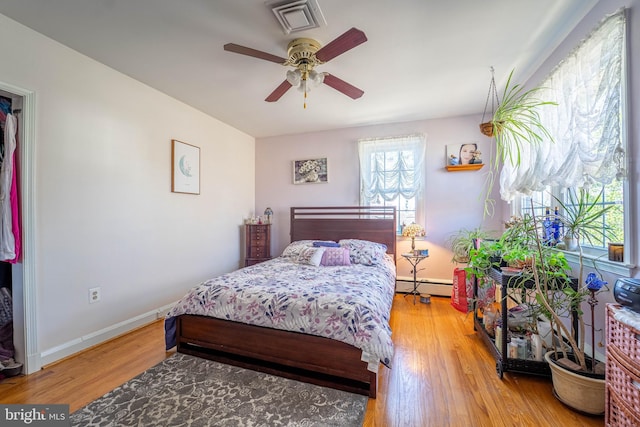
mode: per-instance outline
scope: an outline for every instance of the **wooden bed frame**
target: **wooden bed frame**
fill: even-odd
[[[315,384],[366,395],[372,398],[376,397],[377,375],[367,369],[367,363],[361,360],[362,350],[348,344],[322,337],[273,329],[196,315],[182,315],[177,318],[177,351],[225,363]],[[292,207],[291,212],[291,241],[302,240],[337,240],[351,238],[384,243],[395,260],[396,242],[396,213],[393,207]]]

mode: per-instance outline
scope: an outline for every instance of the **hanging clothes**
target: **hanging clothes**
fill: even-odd
[[[0,169],[0,260],[12,262],[16,262],[18,258],[16,250],[16,236],[14,233],[14,228],[19,227],[17,222],[18,216],[17,207],[17,186],[15,172],[15,152],[17,145],[16,137],[17,131],[17,120],[13,114],[7,114],[4,130],[4,149],[2,161]],[[16,221],[14,224],[14,215]],[[19,231],[17,235],[19,237]]]
[[[16,163],[17,157],[17,151],[19,143],[17,132],[18,126],[18,119],[13,115],[15,122],[14,132],[15,144],[15,149],[12,158],[12,176],[10,194],[10,201],[12,216],[12,231],[14,238],[14,258],[6,260],[11,263],[16,263],[19,261],[21,252],[21,243],[20,220],[18,196],[17,173]]]

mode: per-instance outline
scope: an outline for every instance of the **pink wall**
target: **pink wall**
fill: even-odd
[[[334,206],[359,205],[359,173],[357,145],[357,139],[420,133],[425,134],[427,141],[425,210],[427,239],[416,243],[416,247],[429,249],[431,256],[420,265],[426,269],[418,273],[420,277],[451,281],[454,266],[451,262],[451,253],[446,246],[447,237],[461,228],[472,229],[481,225],[487,229],[500,229],[502,217],[510,215],[502,210],[503,204],[498,202],[498,210],[493,218],[483,218],[484,194],[484,182],[490,167],[486,164],[480,171],[448,172],[444,169],[446,145],[470,142],[478,142],[484,161],[488,163],[490,152],[490,139],[479,133],[480,116],[466,116],[460,117],[341,129],[340,130],[256,139],[256,215],[261,215],[268,205],[274,210],[272,233],[272,255],[279,255],[289,242],[289,207],[294,206]],[[292,179],[292,161],[297,160],[324,157],[328,159],[329,182],[325,184],[308,184],[294,185]],[[398,259],[398,276],[409,276],[410,268],[406,260]],[[410,242],[399,239],[399,252],[403,252],[410,248]],[[495,192],[493,196],[498,201],[499,195]]]

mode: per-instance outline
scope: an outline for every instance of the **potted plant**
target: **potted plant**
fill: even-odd
[[[533,260],[531,268],[522,275],[522,280],[530,279],[535,283],[534,294],[538,312],[544,315],[551,324],[553,349],[544,355],[551,369],[556,396],[566,404],[581,411],[597,415],[604,411],[604,365],[596,361],[594,352],[590,356],[585,353],[585,327],[583,303],[589,303],[592,309],[591,327],[592,341],[594,336],[593,309],[597,303],[596,294],[605,284],[595,273],[591,273],[584,279],[584,258],[581,250],[578,257],[579,267],[578,278],[571,278],[571,269],[563,253],[543,244],[541,223],[533,216],[534,227],[530,237],[534,239],[535,249],[532,254]],[[590,230],[595,233],[596,228],[595,224],[609,208],[599,205],[581,193],[580,197],[566,203],[560,203],[564,210],[560,219],[566,226],[576,230],[586,237],[585,230]],[[577,332],[567,325],[567,320],[572,313],[577,318],[578,328]]]
[[[524,144],[538,144],[544,137],[552,139],[551,135],[541,122],[538,110],[543,105],[558,105],[554,102],[542,100],[536,97],[543,88],[537,87],[527,90],[520,84],[512,83],[513,69],[507,80],[501,102],[499,102],[490,122],[479,125],[483,134],[495,137],[497,152],[495,165],[498,165],[497,159],[504,161],[508,159],[514,164],[519,164],[521,150]]]
[[[502,258],[502,243],[498,240],[478,240],[476,247],[472,248],[469,253],[469,261],[465,271],[478,279],[479,284],[483,284],[486,280],[485,279],[488,275],[491,268],[496,267],[500,267]]]
[[[479,228],[477,228],[470,230],[462,228],[450,236],[447,241],[447,244],[450,248],[452,252],[452,262],[458,264],[468,263],[471,250],[474,249],[474,241],[486,239],[489,237],[489,233]]]
[[[490,159],[492,167],[487,176],[487,188],[485,200],[485,214],[492,214],[496,202],[490,198],[490,191],[493,186],[495,173],[501,162],[510,161],[512,165],[516,166],[520,164],[521,152],[524,146],[528,144],[536,145],[545,138],[553,139],[548,131],[541,121],[538,109],[546,105],[557,105],[556,102],[543,100],[537,97],[544,88],[536,87],[526,90],[522,84],[512,83],[513,71],[512,69],[505,86],[501,103],[495,94],[498,106],[493,113],[490,121],[480,124],[481,132],[487,136],[495,138],[496,146],[496,156]],[[495,91],[495,83],[492,76],[490,91]]]
[[[610,228],[602,224],[599,220],[605,213],[614,208],[614,205],[603,206],[601,202],[602,198],[602,191],[596,197],[591,197],[586,189],[580,189],[576,192],[568,190],[566,202],[554,196],[553,197],[558,205],[562,208],[563,214],[559,217],[564,229],[564,249],[572,251],[581,251],[581,246],[580,242],[582,238],[590,243],[603,241],[605,237],[610,237]]]

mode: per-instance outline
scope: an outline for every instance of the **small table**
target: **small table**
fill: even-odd
[[[429,256],[427,255],[415,255],[412,253],[405,253],[401,255],[412,265],[413,269],[413,290],[403,296],[405,297],[408,295],[413,295],[413,302],[415,306],[416,300],[416,296],[420,294],[417,288],[418,284],[417,283],[417,267],[419,263],[423,260]]]

